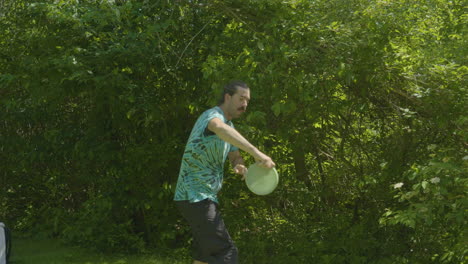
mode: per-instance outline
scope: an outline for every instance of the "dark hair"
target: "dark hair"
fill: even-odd
[[[231,82],[225,86],[224,87],[223,91],[220,98],[218,102],[218,105],[220,105],[224,103],[225,94],[234,95],[239,87],[242,88],[249,89],[249,88],[246,83],[245,83],[241,81],[233,81]]]

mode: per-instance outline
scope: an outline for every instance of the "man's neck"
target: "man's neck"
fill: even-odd
[[[223,104],[218,106],[223,112],[225,118],[230,121],[232,118],[232,117],[227,114],[227,110],[225,105]]]

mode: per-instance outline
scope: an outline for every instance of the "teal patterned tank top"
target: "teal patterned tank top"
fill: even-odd
[[[215,134],[207,128],[209,121],[214,118],[218,118],[230,126],[234,127],[231,121],[226,120],[222,109],[217,106],[206,111],[199,117],[194,126],[189,137],[183,156],[177,183],[174,200],[179,201],[187,200],[191,202],[196,202],[208,199],[218,203],[217,194],[222,187],[224,166],[225,161],[229,152],[238,150],[239,149],[222,140]]]

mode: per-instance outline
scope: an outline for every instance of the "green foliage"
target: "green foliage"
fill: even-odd
[[[468,203],[465,195],[468,185],[468,181],[465,176],[467,165],[467,157],[455,153],[451,150],[440,149],[435,145],[431,145],[428,150],[432,158],[427,164],[413,165],[411,169],[407,171],[405,181],[394,185],[398,191],[395,196],[400,204],[399,209],[388,209],[379,222],[388,225],[405,225],[414,230],[411,234],[411,247],[419,258],[443,263],[463,263],[468,250],[465,239],[467,235],[466,230],[467,221],[465,216]],[[427,255],[428,249],[434,255]],[[408,183],[409,187],[404,187]]]
[[[11,180],[7,180],[5,213],[12,210],[12,219],[25,219],[17,224],[17,228],[27,228],[43,221],[38,215],[55,219],[49,227],[59,234],[65,229],[66,236],[84,242],[103,241],[96,246],[107,248],[139,248],[143,232],[145,241],[152,244],[161,243],[176,236],[173,230],[163,231],[167,225],[175,222],[172,204],[164,203],[172,197],[172,184],[188,124],[182,122],[170,127],[179,133],[173,133],[169,126],[173,119],[187,120],[183,99],[175,97],[177,90],[167,91],[166,86],[191,87],[189,82],[182,83],[171,74],[158,76],[159,67],[164,59],[154,43],[158,34],[163,34],[171,24],[161,25],[155,22],[160,16],[149,16],[144,13],[153,14],[167,6],[148,6],[143,3],[117,5],[90,1],[79,4],[73,2],[41,3],[27,4],[15,14],[19,20],[2,19],[3,24],[11,23],[20,29],[28,27],[27,31],[3,30],[3,39],[12,39],[3,43],[2,76],[10,81],[4,88],[7,96],[1,100],[5,108],[2,135],[3,153],[18,153],[18,155],[4,155],[3,171]],[[90,232],[82,232],[77,223],[88,227]],[[33,195],[30,202],[22,203],[21,198]],[[106,233],[97,231],[107,225]],[[28,45],[22,39],[29,39],[33,45]],[[20,217],[25,210],[29,218]],[[121,243],[125,237],[129,238],[128,243]],[[154,237],[151,233],[161,234]]]
[[[281,176],[279,189],[265,198],[248,193],[242,181],[228,176],[220,198],[226,221],[247,263],[422,263],[463,263],[466,259],[466,142],[466,75],[466,18],[462,1],[431,0],[427,1],[249,1],[16,1],[0,18],[0,137],[1,217],[18,229],[39,231],[103,250],[142,251],[146,248],[178,248],[190,245],[188,229],[171,202],[184,145],[194,121],[201,112],[214,104],[222,86],[231,79],[243,79],[251,88],[252,98],[246,118],[234,121],[239,131],[255,145],[273,157]]]
[[[11,263],[36,264],[175,264],[186,263],[188,260],[188,256],[186,253],[177,255],[167,253],[132,255],[124,255],[120,253],[107,254],[97,253],[91,250],[69,245],[65,245],[54,239],[37,239],[14,237],[15,249],[11,259]]]

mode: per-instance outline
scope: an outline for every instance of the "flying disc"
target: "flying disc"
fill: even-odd
[[[258,195],[266,195],[271,193],[277,186],[279,181],[279,177],[277,172],[275,168],[265,168],[261,167],[257,164],[252,164],[248,169],[245,180],[247,186],[249,190]]]

